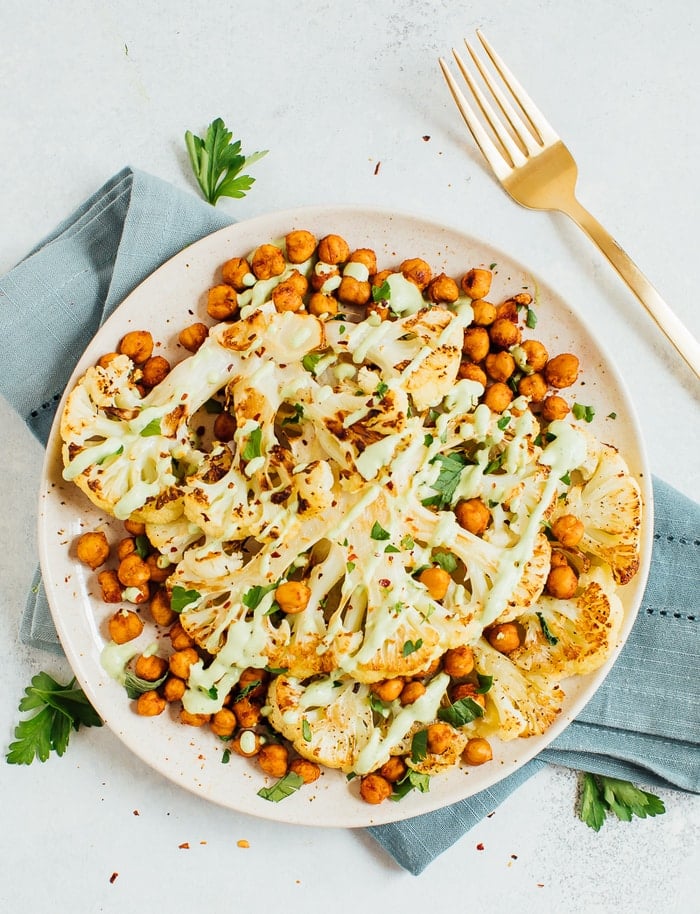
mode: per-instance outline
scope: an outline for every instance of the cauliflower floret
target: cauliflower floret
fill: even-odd
[[[480,674],[493,677],[492,687],[486,694],[486,713],[477,726],[478,733],[494,733],[504,740],[543,734],[560,713],[565,694],[557,684],[553,685],[545,679],[523,671],[507,657],[492,647],[483,637],[477,644],[473,646],[476,668]]]
[[[566,600],[543,596],[534,608],[537,613],[521,616],[519,620],[525,628],[525,637],[521,646],[509,654],[509,659],[525,670],[549,676],[567,677],[587,674],[599,668],[615,649],[624,615],[622,604],[615,594],[611,577],[599,566],[589,575],[580,577],[582,592],[578,597]]]
[[[294,678],[278,675],[268,689],[269,719],[272,726],[288,739],[301,756],[326,766],[348,772],[353,770],[360,752],[365,748],[374,729],[373,713],[369,703],[369,688],[362,685],[358,688],[351,679],[320,678],[305,684]]]
[[[559,501],[552,515],[552,521],[562,514],[572,514],[581,520],[584,526],[584,534],[579,546],[582,551],[591,553],[610,565],[615,581],[620,584],[625,584],[635,575],[639,567],[640,555],[641,500],[639,487],[631,475],[625,462],[616,449],[608,445],[597,445],[597,465],[590,477],[581,485],[574,485],[570,489],[565,500]]]

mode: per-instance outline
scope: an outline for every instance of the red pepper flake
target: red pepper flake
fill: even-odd
[[[388,579],[379,579],[379,585],[384,588],[389,588],[391,585],[391,581]]]
[[[374,174],[375,176],[378,175],[381,165],[381,161],[378,161],[376,165],[374,170]]]
[[[113,872],[109,880],[110,884],[114,884],[114,883],[118,877],[118,872]]]
[[[476,845],[476,849],[480,851],[482,851],[485,849],[483,843],[480,843]]]
[[[514,854],[511,854],[511,859],[516,860],[518,859],[518,855]]]
[[[190,847],[189,843],[188,842],[184,842],[179,845],[178,844],[179,849],[189,849]]]
[[[431,138],[430,135],[424,135],[422,138],[424,142],[428,142]]]

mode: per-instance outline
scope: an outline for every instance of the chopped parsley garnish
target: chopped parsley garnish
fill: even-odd
[[[614,412],[609,413],[607,417],[608,418],[615,420],[617,417],[617,413],[613,411]]]
[[[160,418],[154,418],[139,432],[140,436],[145,437],[149,437],[159,435],[161,434]]]
[[[223,405],[221,401],[215,398],[211,398],[205,402],[204,407],[205,411],[209,414],[219,414],[223,412]]]
[[[412,737],[411,748],[411,761],[415,763],[419,762],[426,758],[428,751],[427,743],[428,733],[427,728],[416,732]]]
[[[347,561],[349,562],[346,562],[346,568],[348,573],[350,573],[355,569],[356,565],[357,564],[351,561]]]
[[[410,535],[405,535],[402,539],[400,544],[403,549],[407,550],[411,550],[415,545],[413,537]]]
[[[439,708],[437,715],[439,719],[444,721],[455,727],[460,727],[484,715],[484,709],[475,701],[471,698],[465,697],[453,703],[447,707]]]
[[[433,554],[433,559],[442,569],[451,574],[456,570],[458,564],[455,556],[449,552],[437,552]]]
[[[423,643],[423,639],[418,638],[415,642],[409,639],[404,644],[402,648],[402,655],[405,657],[417,651],[422,647]]]
[[[304,783],[303,778],[299,775],[292,771],[290,771],[271,786],[262,788],[258,792],[258,796],[271,802],[278,802],[288,797],[297,791]]]
[[[96,463],[97,465],[101,465],[111,458],[118,456],[123,453],[124,449],[123,445],[120,445],[118,449],[111,453],[105,455],[97,460]]]
[[[387,553],[397,553],[401,551],[398,548],[391,544],[390,544],[385,547],[384,552]]]
[[[534,310],[528,307],[526,317],[526,326],[530,329],[534,329],[537,324],[537,316]]]
[[[293,415],[282,420],[281,426],[284,426],[288,424],[298,424],[304,417],[304,409],[303,404],[295,403],[293,407],[294,411]]]
[[[427,774],[420,773],[410,768],[403,779],[394,785],[394,790],[390,798],[395,801],[403,799],[411,790],[416,789],[423,793],[429,792],[430,776]]]
[[[381,526],[378,521],[375,521],[372,527],[370,534],[371,538],[378,541],[387,540],[390,538],[390,533]]]
[[[146,535],[136,535],[134,544],[136,553],[143,559],[146,559],[150,552],[150,541]]]
[[[559,640],[550,630],[546,620],[541,612],[537,612],[536,614],[541,626],[543,635],[548,643],[555,646]]]
[[[374,397],[379,400],[383,399],[388,391],[388,384],[382,381],[378,385],[374,392]]]
[[[233,699],[233,704],[245,698],[261,684],[263,680],[257,679],[252,681],[238,691]]]
[[[302,734],[303,738],[306,742],[310,742],[312,738],[312,733],[310,725],[307,719],[303,717],[302,724]]]
[[[191,589],[189,590],[179,585],[175,585],[172,589],[171,598],[171,608],[173,612],[180,613],[190,604],[200,599],[201,595],[197,590]]]
[[[218,689],[216,685],[212,685],[206,692],[209,698],[215,701],[218,699]]]
[[[391,708],[389,704],[381,700],[379,697],[372,693],[369,694],[369,705],[374,712],[380,714],[382,717],[387,718],[391,712]]]
[[[505,453],[500,453],[493,459],[488,462],[484,470],[484,474],[488,474],[496,472],[497,470],[501,468],[503,461],[505,457]]]
[[[572,413],[576,419],[582,419],[589,423],[592,421],[595,414],[595,410],[592,406],[574,403],[572,407]]]
[[[423,506],[434,506],[441,510],[450,504],[459,483],[461,474],[468,461],[464,455],[459,453],[446,454],[437,454],[432,462],[439,462],[440,466],[438,477],[431,486],[438,494],[422,500]]]
[[[391,288],[387,280],[384,280],[381,285],[372,287],[372,298],[375,303],[389,301],[391,296]]]
[[[222,754],[221,763],[226,764],[230,763],[231,753],[230,749],[225,748]]]
[[[262,429],[258,426],[249,433],[247,442],[241,454],[243,460],[249,461],[262,456],[261,447]]]
[[[319,353],[308,353],[302,357],[302,365],[305,370],[313,374],[318,364],[323,356]]]
[[[571,481],[569,472],[566,473],[560,477],[560,481],[566,485],[570,485]]]
[[[146,680],[139,677],[131,670],[127,669],[125,674],[124,687],[129,698],[133,700],[138,698],[143,693],[159,688],[165,681],[168,675],[168,671],[161,677],[155,681],[151,680]]]
[[[507,427],[511,420],[511,416],[505,415],[500,418],[497,422],[497,426],[500,430],[504,430]]]
[[[241,601],[247,608],[252,610],[256,608],[266,594],[277,588],[277,582],[269,585],[255,585],[252,587],[242,596]]]

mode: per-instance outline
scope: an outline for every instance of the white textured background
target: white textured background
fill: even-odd
[[[181,136],[188,127],[198,133],[219,114],[242,140],[244,151],[271,150],[252,172],[258,179],[247,199],[219,204],[236,219],[304,203],[364,203],[413,211],[463,228],[503,248],[559,289],[597,327],[627,380],[644,431],[652,470],[694,498],[698,492],[698,385],[598,253],[565,218],[529,212],[512,203],[486,172],[454,109],[437,69],[436,57],[481,26],[578,157],[582,201],[613,232],[696,335],[700,334],[697,292],[700,124],[700,8],[695,1],[526,0],[491,2],[273,2],[262,0],[191,2],[2,0],[0,72],[0,273],[8,269],[75,207],[127,163],[195,192]],[[212,907],[292,911],[377,910],[523,911],[544,914],[691,914],[700,910],[697,888],[700,800],[666,792],[667,815],[631,825],[609,822],[597,836],[574,818],[575,777],[553,768],[536,777],[416,879],[400,870],[362,833],[292,828],[241,817],[198,800],[145,769],[105,730],[77,734],[66,757],[22,770],[1,764],[0,901],[8,911],[114,911],[159,906],[175,914]],[[0,640],[0,743],[9,744],[23,687],[41,667],[67,675],[63,661],[17,644],[18,620],[36,560],[34,523],[41,450],[7,406],[0,403],[4,466],[9,472],[0,524]]]

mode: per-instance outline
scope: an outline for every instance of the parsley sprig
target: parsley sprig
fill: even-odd
[[[203,139],[188,130],[185,134],[185,142],[194,174],[204,197],[211,205],[216,205],[220,197],[242,198],[250,189],[255,179],[246,174],[240,174],[244,167],[250,166],[267,154],[267,150],[257,152],[247,157],[241,153],[241,140],[232,141],[232,135],[221,118],[217,118],[209,125]]]
[[[629,822],[635,816],[641,818],[652,817],[665,813],[665,807],[663,801],[655,795],[638,788],[630,782],[606,776],[583,773],[579,809],[579,816],[586,824],[598,832],[604,823],[608,812],[614,813],[619,820]]]
[[[61,757],[68,746],[71,730],[77,730],[82,726],[102,726],[102,722],[83,691],[77,687],[75,677],[66,685],[62,685],[45,672],[40,672],[32,678],[31,683],[25,690],[25,695],[19,703],[19,709],[22,713],[35,710],[39,712],[17,724],[14,734],[17,739],[10,744],[6,759],[9,764],[31,764],[36,757],[42,762],[46,761],[53,750]]]

